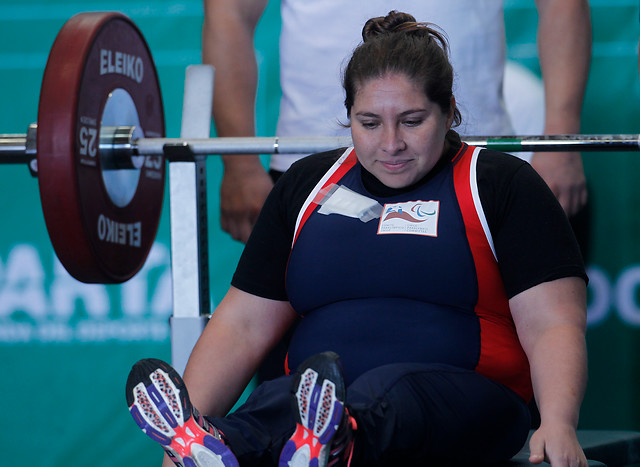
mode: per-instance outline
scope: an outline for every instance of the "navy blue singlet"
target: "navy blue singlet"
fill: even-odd
[[[369,369],[385,364],[405,362],[444,363],[476,371],[511,388],[525,399],[531,398],[531,385],[527,360],[518,340],[477,193],[475,178],[475,163],[479,149],[464,145],[453,160],[425,183],[406,193],[383,198],[374,196],[366,190],[362,182],[360,166],[352,149],[347,151],[312,191],[300,214],[286,275],[286,286],[291,304],[302,317],[289,348],[288,367],[294,368],[309,355],[329,349],[341,354],[347,385]],[[377,201],[384,206],[382,217],[368,222],[338,214],[320,214],[314,199],[318,190],[331,184],[338,184]]]

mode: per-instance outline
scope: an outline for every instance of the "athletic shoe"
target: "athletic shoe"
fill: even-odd
[[[179,374],[167,363],[154,359],[144,359],[136,363],[132,368],[127,381],[126,390],[126,397],[130,413],[140,428],[152,439],[160,443],[173,462],[180,467],[238,467],[238,462],[232,452],[225,444],[219,431],[204,419],[191,404],[185,384]]]
[[[355,424],[344,408],[346,393],[338,355],[332,352],[325,352],[311,357],[301,364],[297,371],[292,388],[292,403],[297,428],[282,450],[278,467],[325,467],[329,463],[333,465],[348,465],[353,444],[353,431]],[[334,445],[339,438],[339,446]],[[335,457],[331,454],[335,450]]]

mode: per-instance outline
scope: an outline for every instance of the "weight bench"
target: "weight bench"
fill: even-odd
[[[588,430],[578,430],[578,439],[591,466],[620,467],[640,463],[640,432],[630,431]],[[529,454],[528,441],[518,454],[508,461],[494,467],[532,467],[528,460]],[[548,463],[543,463],[542,466],[548,466]]]

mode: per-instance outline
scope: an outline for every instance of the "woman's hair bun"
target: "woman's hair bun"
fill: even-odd
[[[392,10],[386,16],[373,18],[367,21],[362,30],[363,42],[355,48],[343,73],[343,85],[345,92],[345,104],[348,118],[354,104],[356,93],[359,87],[369,79],[383,76],[387,73],[403,74],[423,89],[429,100],[439,105],[443,112],[448,115],[454,105],[454,122],[457,126],[461,121],[460,114],[452,99],[453,71],[448,55],[448,44],[444,31],[434,24],[425,22],[416,22],[415,17],[410,14]]]
[[[365,24],[362,31],[362,35],[364,42],[378,36],[395,32],[416,28],[418,24],[413,16],[409,14],[392,10],[385,16],[378,17],[369,19]]]

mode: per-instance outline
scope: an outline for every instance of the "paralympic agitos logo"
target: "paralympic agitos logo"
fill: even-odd
[[[440,205],[439,201],[413,201],[401,203],[385,204],[378,230],[378,234],[409,234],[431,236],[437,236],[437,230],[439,209]]]

